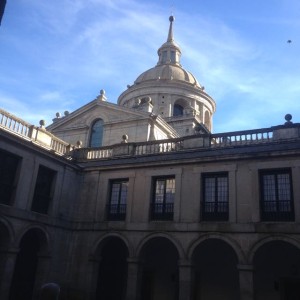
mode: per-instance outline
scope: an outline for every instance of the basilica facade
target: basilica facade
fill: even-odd
[[[166,42],[159,48],[157,65],[141,74],[119,97],[117,104],[108,102],[103,89],[97,98],[71,113],[58,114],[47,128],[42,121],[38,127],[0,109],[0,295],[3,300],[24,300],[39,299],[41,286],[46,283],[57,283],[60,287],[60,299],[77,300],[252,300],[271,300],[300,299],[300,192],[300,123],[292,123],[292,116],[288,114],[275,126],[235,132],[212,133],[216,103],[192,74],[180,65],[181,50],[175,41],[173,31],[174,17],[170,17]]]

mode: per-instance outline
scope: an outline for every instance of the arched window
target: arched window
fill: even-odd
[[[182,116],[183,114],[183,109],[184,109],[181,105],[177,104],[174,105],[173,116]]]
[[[90,138],[89,147],[98,147],[102,146],[103,132],[103,120],[101,119],[97,119],[93,124],[91,129]]]

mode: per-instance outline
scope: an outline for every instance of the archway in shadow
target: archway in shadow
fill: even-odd
[[[236,253],[229,244],[221,240],[215,239],[209,239],[200,243],[195,249],[192,256],[195,274],[194,281],[194,299],[197,300],[203,299],[224,300],[239,300],[239,280],[237,267],[238,261]]]
[[[45,234],[39,229],[31,229],[25,233],[20,242],[19,249],[20,249],[16,260],[15,267],[10,290],[10,300],[32,300],[34,292],[34,288],[36,277],[36,273],[38,265],[38,259],[39,253],[47,247],[47,242]]]
[[[98,280],[96,292],[96,300],[121,300],[125,299],[126,295],[127,277],[127,267],[128,249],[124,242],[120,239],[116,237],[112,237],[104,240],[99,246],[99,252],[100,260],[98,274]]]
[[[266,243],[257,250],[254,257],[254,283],[255,299],[260,300],[298,300],[300,296],[300,249],[293,245],[287,242],[278,240]]]
[[[173,243],[166,238],[160,237],[149,240],[143,247],[141,253],[140,258],[143,263],[142,274],[141,299],[146,300],[173,300],[178,298],[178,261],[179,257],[178,252]]]
[[[10,243],[10,239],[11,239],[9,231],[7,227],[1,222],[0,223],[0,287],[1,285],[3,280],[5,280],[5,277],[7,275],[3,273],[5,269],[6,258],[6,254],[8,250]]]

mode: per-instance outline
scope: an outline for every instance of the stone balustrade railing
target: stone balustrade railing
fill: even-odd
[[[1,109],[0,110],[0,128],[1,128],[14,134],[24,138],[30,140],[35,143],[46,149],[54,151],[57,155],[68,155],[70,151],[73,147],[67,143],[53,135],[42,127],[37,127],[26,122],[16,117]]]
[[[30,133],[30,129],[32,125],[16,117],[1,109],[0,110],[0,126],[6,129],[24,137],[29,137]]]
[[[59,155],[63,155],[71,159],[80,161],[106,159],[114,157],[127,156],[153,155],[158,154],[168,153],[185,150],[200,149],[219,148],[234,147],[274,142],[290,139],[300,139],[300,123],[294,124],[290,122],[275,127],[241,131],[212,134],[198,134],[180,138],[134,143],[123,143],[97,148],[85,148],[75,147],[61,140],[50,133],[42,127],[36,127],[27,123],[0,109],[0,128],[8,131],[30,140],[35,143],[54,152]]]
[[[232,132],[217,134],[201,134],[180,138],[154,141],[135,143],[122,143],[110,146],[95,148],[78,148],[73,150],[73,158],[78,160],[105,159],[112,157],[125,156],[129,156],[150,155],[167,153],[191,149],[210,148],[241,146],[245,145],[266,143],[274,141],[273,134],[274,128],[267,128],[265,129],[252,130],[244,131]]]

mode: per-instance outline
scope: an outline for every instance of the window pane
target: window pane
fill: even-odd
[[[290,221],[294,220],[294,212],[292,195],[291,176],[290,171],[285,169],[279,170],[275,170],[262,171],[261,178],[261,185],[262,183],[261,192],[261,216],[263,221]]]
[[[120,187],[120,183],[114,183],[112,184],[111,195],[110,204],[115,205],[113,204],[118,204],[119,198]]]
[[[176,61],[176,56],[175,51],[171,51],[170,55],[171,53],[171,57],[170,58],[172,63],[175,63]]]
[[[126,216],[127,193],[128,187],[128,181],[126,180],[115,180],[111,182],[111,192],[109,202],[107,205],[107,209],[108,217],[109,220],[124,220]]]
[[[90,147],[99,147],[102,145],[103,133],[103,121],[102,119],[98,119],[93,125],[91,130],[90,141]]]
[[[205,185],[204,187],[205,191],[204,200],[206,202],[214,202],[215,200],[215,178],[205,178]]]
[[[218,179],[217,177],[217,182],[218,186],[217,191],[218,189],[218,197],[217,201],[220,202],[227,202],[228,200],[228,181],[227,177],[219,177]]]
[[[166,203],[174,203],[175,189],[175,179],[170,179],[166,180]]]
[[[291,197],[290,192],[290,185],[289,174],[278,174],[277,178],[278,182],[278,200],[281,201],[290,201]]]
[[[173,116],[182,116],[183,114],[183,110],[184,110],[182,106],[178,104],[175,104],[174,107]]]
[[[264,197],[264,201],[276,201],[276,194],[275,179],[275,175],[264,175],[263,179]]]
[[[163,203],[164,197],[165,184],[165,180],[157,180],[156,182],[155,199],[155,203]]]
[[[123,182],[121,185],[121,191],[120,200],[120,204],[126,204],[127,200],[127,194],[128,186],[128,182]]]

